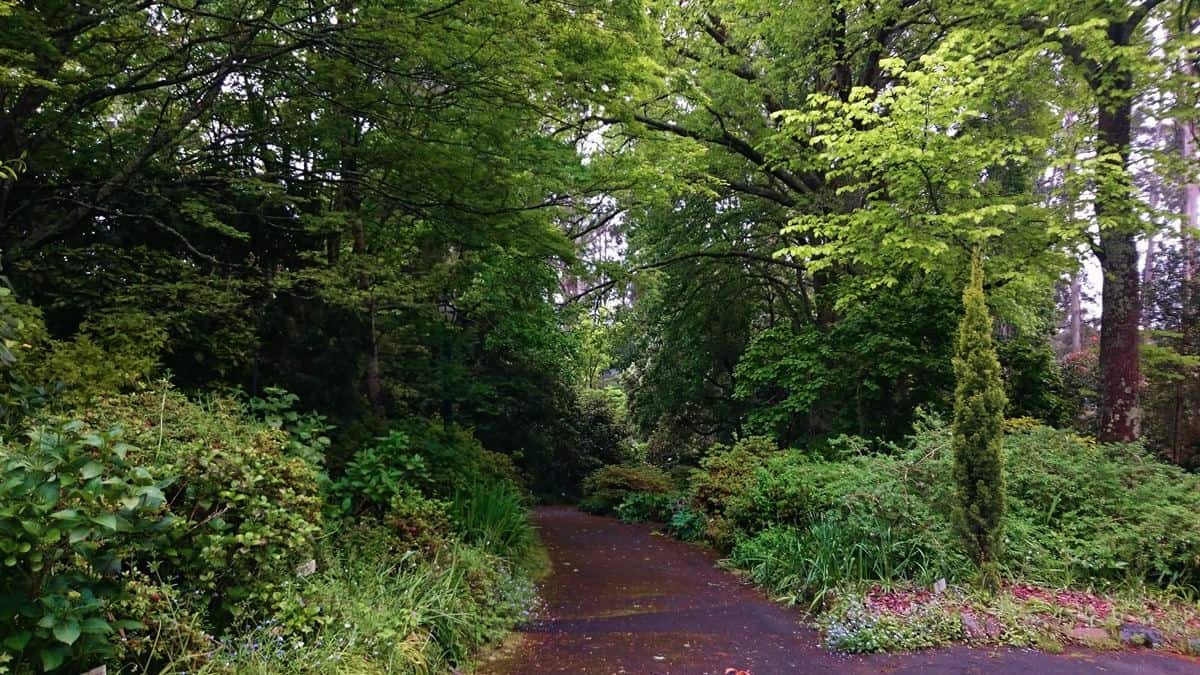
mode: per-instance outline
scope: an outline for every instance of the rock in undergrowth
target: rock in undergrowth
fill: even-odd
[[[1162,632],[1152,627],[1133,623],[1124,623],[1120,628],[1119,634],[1121,642],[1126,645],[1154,648],[1162,646],[1165,642],[1165,638]]]
[[[1068,634],[1068,638],[1074,642],[1086,646],[1097,648],[1113,647],[1115,643],[1109,632],[1105,629],[1096,627],[1079,627],[1071,630]]]
[[[969,610],[962,610],[960,616],[967,639],[973,641],[993,641],[999,639],[1003,632],[1003,626],[992,616],[984,616],[982,620]]]

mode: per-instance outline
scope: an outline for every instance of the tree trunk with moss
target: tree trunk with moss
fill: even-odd
[[[953,445],[956,485],[959,502],[959,524],[967,552],[979,568],[984,586],[993,589],[999,585],[997,564],[1001,546],[1004,509],[1004,489],[1002,461],[1003,411],[1006,403],[1000,367],[992,336],[992,323],[984,296],[982,264],[977,254],[973,262],[970,282],[963,294],[965,313],[961,322],[954,364],[956,383],[953,429]]]

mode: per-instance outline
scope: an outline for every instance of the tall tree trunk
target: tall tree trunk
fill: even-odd
[[[1101,225],[1098,254],[1103,274],[1100,352],[1100,440],[1105,441],[1131,441],[1138,437],[1140,429],[1139,389],[1141,378],[1139,358],[1141,299],[1136,240],[1137,220],[1129,187],[1128,159],[1130,150],[1132,107],[1130,96],[1133,76],[1127,72],[1115,76],[1116,92],[1101,92],[1098,125],[1100,154],[1117,153],[1122,166],[1100,178],[1095,201],[1096,216]]]
[[[378,419],[386,418],[386,405],[383,390],[376,322],[376,303],[372,288],[372,278],[363,265],[368,251],[362,209],[362,196],[360,170],[357,159],[357,149],[353,143],[346,143],[342,145],[340,195],[341,207],[349,216],[355,267],[360,267],[356,272],[356,285],[365,297],[363,308],[367,316],[367,348],[363,386],[372,410]],[[358,134],[357,128],[353,134]]]
[[[1154,281],[1154,263],[1157,252],[1158,240],[1157,234],[1153,233],[1148,237],[1146,251],[1143,262],[1141,277],[1141,288],[1148,288]]]
[[[1082,270],[1072,276],[1070,287],[1070,337],[1072,354],[1082,351],[1083,346],[1082,333],[1083,324],[1082,315]]]
[[[1193,180],[1185,186],[1184,198],[1183,241],[1185,257],[1184,264],[1184,275],[1186,280],[1191,281],[1195,275],[1197,267],[1197,244],[1196,240],[1200,226],[1200,184]],[[1196,162],[1195,144],[1196,124],[1189,122],[1183,126],[1182,132],[1187,140],[1184,144],[1184,159],[1190,163]]]
[[[1200,234],[1200,184],[1192,175],[1184,188],[1183,216],[1180,235],[1183,251],[1183,281],[1181,285],[1182,328],[1189,344],[1193,346],[1200,301],[1196,296],[1197,249],[1198,245],[1197,238]],[[1180,125],[1181,143],[1181,153],[1187,167],[1194,170],[1196,159],[1197,124],[1189,119]],[[1195,69],[1191,68],[1189,72],[1194,73]]]
[[[1183,216],[1181,237],[1184,253],[1184,280],[1190,283],[1195,275],[1197,264],[1197,243],[1196,239],[1200,225],[1200,184],[1193,173],[1184,188]],[[1186,167],[1194,170],[1196,161],[1197,125],[1194,120],[1184,120],[1179,126],[1181,155]],[[1181,69],[1189,76],[1196,76],[1196,67],[1191,59],[1184,59]],[[1184,297],[1186,302],[1190,295],[1190,284],[1184,284]]]
[[[1183,218],[1181,222],[1181,238],[1183,250],[1183,281],[1181,286],[1182,328],[1186,335],[1192,336],[1196,329],[1196,321],[1199,313],[1197,305],[1200,299],[1196,298],[1197,238],[1200,234],[1200,185],[1193,176],[1184,189]],[[1197,126],[1194,121],[1188,121],[1181,125],[1180,132],[1182,136],[1181,150],[1183,157],[1189,168],[1194,168],[1196,159],[1196,140]]]

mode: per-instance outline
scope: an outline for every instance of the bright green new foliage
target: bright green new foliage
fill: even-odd
[[[1000,552],[1004,511],[1004,488],[1001,449],[1003,433],[1003,411],[1006,403],[1000,367],[992,337],[992,323],[984,297],[982,263],[977,252],[972,262],[971,279],[964,292],[965,313],[961,323],[954,366],[957,381],[953,425],[954,474],[958,492],[960,525],[968,554],[979,567],[984,585],[994,589],[998,584],[997,562]]]

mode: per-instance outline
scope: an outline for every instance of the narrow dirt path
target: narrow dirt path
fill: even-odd
[[[539,618],[522,628],[521,640],[480,667],[480,672],[495,675],[566,673],[580,675],[639,674],[722,675],[728,667],[747,670],[756,675],[807,673],[1037,673],[1041,675],[1070,675],[1093,672],[1154,675],[1200,673],[1199,661],[1148,652],[1104,653],[1078,651],[1057,655],[1011,649],[1000,650],[955,648],[900,655],[860,657],[837,655],[819,646],[819,634],[802,624],[798,613],[773,603],[726,572],[715,568],[715,557],[702,549],[656,534],[651,526],[630,525],[558,507],[540,509],[534,514],[554,566],[541,591],[546,605]]]

